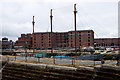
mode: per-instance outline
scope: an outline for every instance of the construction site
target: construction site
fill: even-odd
[[[7,42],[8,41],[9,46],[4,45],[0,44],[4,47],[0,49],[2,53],[0,55],[0,62],[1,66],[0,71],[0,75],[1,80],[120,80],[120,38],[109,38],[109,40],[105,38],[103,39],[94,39],[94,31],[92,30],[77,30],[76,19],[77,10],[76,8],[76,4],[74,4],[73,10],[74,20],[74,30],[72,31],[57,33],[59,32],[53,32],[53,12],[52,14],[53,9],[50,9],[50,26],[51,32],[39,33],[41,32],[37,33],[35,31],[35,16],[32,17],[32,33],[28,34],[20,34],[22,35],[18,39],[14,45],[12,41],[9,42],[7,38],[3,38],[3,42]]]

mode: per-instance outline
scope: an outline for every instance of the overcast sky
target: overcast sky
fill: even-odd
[[[32,16],[35,16],[35,32],[45,32],[50,31],[50,21],[49,17],[50,13],[50,9],[53,9],[53,31],[56,32],[63,32],[67,31],[74,30],[73,15],[73,6],[76,2],[77,6],[77,30],[87,30],[91,29],[94,30],[95,34],[95,38],[101,38],[118,37],[118,0],[0,0],[0,20],[1,34],[2,34],[0,37],[7,37],[15,41],[21,34],[26,33],[31,33],[32,31]]]

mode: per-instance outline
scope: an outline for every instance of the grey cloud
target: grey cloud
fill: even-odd
[[[35,30],[36,32],[41,31],[50,31],[50,23],[49,19],[50,9],[53,8],[53,29],[55,32],[58,31],[62,32],[65,31],[74,30],[73,21],[73,2],[47,2],[43,1],[39,2],[40,1],[32,3],[30,2],[7,2],[2,5],[3,11],[2,9],[2,14],[0,17],[2,17],[2,23],[0,22],[2,24],[3,30],[2,29],[3,36],[7,36],[14,39],[14,40],[22,33],[28,33],[32,32],[32,17],[34,14],[35,18]],[[77,11],[78,9],[77,18],[77,29],[93,29],[99,36],[100,37],[115,37],[117,29],[118,29],[117,20],[117,3],[115,2],[83,2],[77,2]],[[111,32],[112,30],[112,34],[110,34]]]

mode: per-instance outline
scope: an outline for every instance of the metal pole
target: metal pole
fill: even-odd
[[[38,57],[38,62],[40,62],[40,57]]]
[[[72,65],[75,66],[75,58],[72,58]]]
[[[52,31],[53,33],[52,28],[52,20],[53,16],[52,15],[52,8],[50,11],[50,17],[51,29],[51,53],[53,53],[53,41],[52,43],[53,39],[52,41],[53,38]]]
[[[76,4],[74,4],[74,21],[75,33],[75,56],[77,54],[77,50],[76,41],[76,12],[77,14],[76,8]],[[74,66],[75,64],[75,59],[74,61]],[[76,59],[77,61],[77,56]]]
[[[25,59],[27,63],[27,40],[26,38],[25,41],[26,39],[25,44],[25,54],[26,52],[25,57],[26,59]],[[27,37],[28,36],[24,37],[27,38]]]
[[[34,15],[33,17],[33,21],[32,22],[33,28],[32,39],[32,43],[33,53],[33,55],[35,51],[34,48],[34,26],[35,24],[34,19]]]
[[[76,34],[77,36],[76,29],[76,12],[77,14],[76,8],[76,4],[74,4],[74,21],[75,33],[75,54],[77,54],[77,50],[76,39]]]
[[[51,34],[52,32],[52,17],[53,19],[52,12],[52,8],[50,11],[50,15],[51,27]]]
[[[52,24],[52,20],[53,18],[52,13],[52,8],[50,11],[50,17],[51,29],[51,54],[53,54],[53,37]],[[53,55],[53,64],[55,64],[55,59]]]

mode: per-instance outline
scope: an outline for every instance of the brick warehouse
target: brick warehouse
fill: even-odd
[[[34,33],[34,47],[37,49],[47,48],[51,48],[51,45],[54,47],[52,48],[67,48],[65,47],[71,48],[75,47],[75,31],[71,31],[67,32],[52,32],[54,33],[48,32],[40,32]],[[95,46],[93,45],[94,41],[94,31],[92,30],[78,30],[77,33],[76,37],[77,35],[76,43],[77,41],[77,47],[82,47]],[[21,37],[19,37],[15,44],[15,46],[22,46],[22,47],[31,49],[32,47],[32,35],[30,34],[21,34]],[[53,43],[53,45],[51,44],[52,43]],[[52,37],[51,35],[52,33]]]
[[[96,38],[98,39],[94,39],[95,44],[96,42],[96,47],[119,47],[120,45],[120,38]]]

